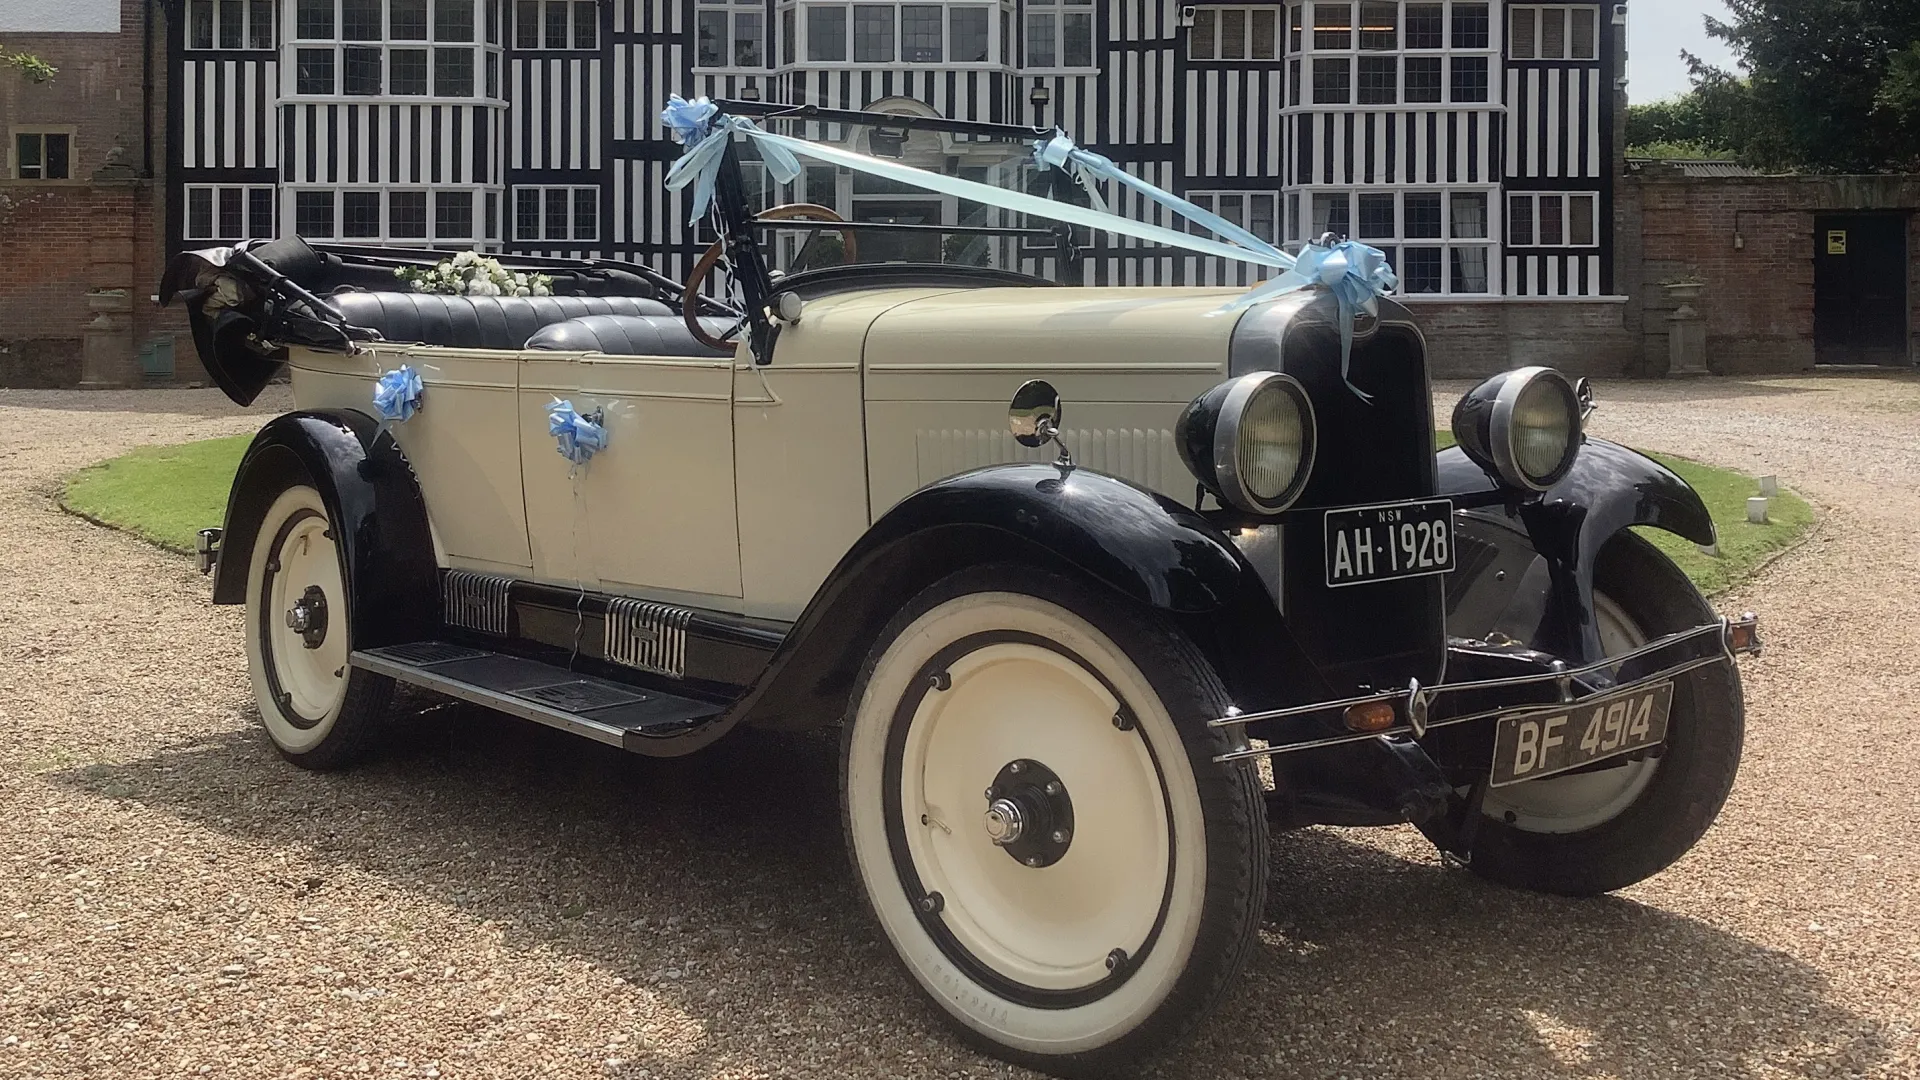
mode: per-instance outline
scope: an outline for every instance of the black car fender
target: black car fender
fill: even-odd
[[[344,557],[352,601],[354,646],[364,648],[417,640],[433,635],[439,610],[439,577],[425,504],[412,469],[394,439],[365,414],[345,409],[294,412],[274,418],[256,435],[242,459],[229,497],[213,588],[215,604],[247,603],[247,580],[258,529],[274,500],[292,484],[312,484],[320,494]]]
[[[1708,547],[1717,540],[1711,516],[1698,494],[1679,476],[1650,458],[1610,441],[1587,439],[1570,473],[1550,490],[1536,495],[1503,489],[1456,446],[1437,455],[1439,492],[1469,506],[1457,514],[1457,568],[1448,586],[1448,629],[1454,637],[1484,637],[1495,630],[1575,664],[1603,657],[1593,612],[1593,577],[1601,548],[1622,529],[1650,525]]]
[[[1182,628],[1216,670],[1237,702],[1265,704],[1316,692],[1322,681],[1292,639],[1259,576],[1229,539],[1200,514],[1159,494],[1095,471],[1044,464],[991,466],[934,483],[913,493],[882,516],[842,558],[786,637],[764,673],[734,709],[761,726],[804,727],[837,719],[877,632],[911,596],[942,578],[973,566],[1008,560],[1095,582]]]

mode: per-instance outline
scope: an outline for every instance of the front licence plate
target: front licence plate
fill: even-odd
[[[1324,518],[1326,585],[1336,587],[1447,573],[1454,569],[1454,548],[1451,535],[1453,508],[1450,500],[1441,499],[1387,504],[1327,511]]]
[[[1500,787],[1562,773],[1599,760],[1658,745],[1665,739],[1673,693],[1673,682],[1667,681],[1629,691],[1594,699],[1562,712],[1535,711],[1499,719],[1490,786]]]

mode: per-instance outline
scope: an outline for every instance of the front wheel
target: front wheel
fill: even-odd
[[[869,657],[843,732],[843,812],[852,858],[874,913],[910,975],[964,1036],[990,1052],[1059,1074],[1110,1075],[1184,1033],[1210,1008],[1247,955],[1263,908],[1267,841],[1261,789],[1250,766],[1212,760],[1234,744],[1204,721],[1224,712],[1226,696],[1210,666],[1177,631],[1064,579],[1006,566],[957,574],[920,594],[886,627]]]
[[[1730,664],[1715,664],[1676,678],[1666,741],[1661,755],[1621,761],[1611,767],[1530,781],[1488,792],[1469,864],[1476,873],[1508,886],[1567,895],[1591,895],[1619,889],[1650,877],[1679,859],[1703,836],[1727,798],[1735,778],[1743,741],[1743,708],[1738,673]],[[1714,613],[1683,573],[1645,539],[1622,533],[1602,550],[1596,572],[1594,605],[1601,642],[1608,655],[1617,655],[1656,638],[1713,620]]]

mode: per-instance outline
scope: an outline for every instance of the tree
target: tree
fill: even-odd
[[[58,70],[33,54],[12,51],[0,44],[0,64],[12,65],[35,83],[50,81]]]

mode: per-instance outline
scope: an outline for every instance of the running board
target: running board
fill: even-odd
[[[524,658],[446,642],[422,641],[352,653],[350,663],[355,667],[625,749],[640,750],[649,741],[682,736],[713,720],[724,710],[718,705],[640,688]]]

